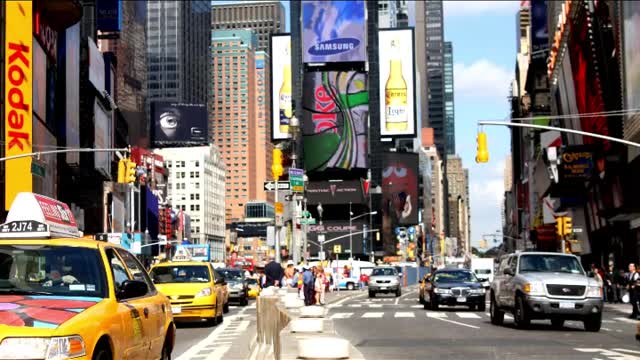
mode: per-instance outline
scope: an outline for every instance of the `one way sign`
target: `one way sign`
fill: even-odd
[[[275,182],[273,181],[265,181],[264,184],[264,191],[275,191]],[[289,182],[279,181],[278,184],[278,190],[290,190],[290,184]]]

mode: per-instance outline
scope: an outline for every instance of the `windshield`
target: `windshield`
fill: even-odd
[[[395,268],[376,268],[378,269],[373,269],[371,276],[396,276],[397,274],[397,272]]]
[[[584,274],[582,267],[576,258],[571,256],[553,255],[545,255],[537,254],[535,255],[523,255],[520,257],[519,268],[519,272],[554,272],[563,273]]]
[[[241,281],[243,278],[243,271],[224,269],[218,269],[217,272],[221,275],[228,281]]]
[[[210,281],[209,267],[200,265],[181,265],[179,266],[162,266],[153,268],[151,272],[151,276],[154,282],[158,284],[167,283],[206,283]]]
[[[103,298],[107,296],[106,277],[98,250],[94,249],[65,246],[22,246],[0,245],[0,295],[9,294],[82,296]]]
[[[476,282],[478,281],[476,277],[473,273],[464,271],[456,271],[454,272],[446,272],[436,273],[434,281],[437,282],[441,282],[445,283],[450,282]]]

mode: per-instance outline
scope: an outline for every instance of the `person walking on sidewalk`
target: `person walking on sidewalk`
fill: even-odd
[[[316,270],[315,285],[315,303],[320,305],[324,305],[324,300],[326,276],[325,276],[323,267],[319,266]]]
[[[271,255],[269,257],[269,263],[265,267],[265,277],[266,275],[265,287],[273,286],[280,287],[280,283],[284,275],[284,271],[280,263],[275,261],[275,256]]]
[[[638,318],[640,312],[638,306],[638,283],[640,280],[640,274],[636,270],[636,265],[633,263],[629,263],[629,272],[626,277],[629,294],[629,298],[632,308],[632,313],[628,318]]]
[[[305,266],[304,268],[303,279],[304,303],[308,306],[313,304],[314,292],[314,275],[311,269]]]

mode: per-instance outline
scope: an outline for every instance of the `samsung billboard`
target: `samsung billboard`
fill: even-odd
[[[303,63],[357,62],[366,62],[366,31],[365,0],[355,0],[353,1],[302,1]]]
[[[385,29],[379,31],[379,45],[380,83],[379,87],[381,123],[380,132],[381,136],[406,137],[412,137],[416,135],[415,97],[414,34],[413,27],[408,29]]]
[[[271,118],[272,140],[284,140],[290,138],[289,129],[289,122],[292,116],[292,84],[291,61],[291,36],[288,34],[273,34],[271,37],[271,54],[270,58],[271,62]]]
[[[207,109],[205,104],[191,104],[164,102],[154,102],[152,105],[152,116],[153,120],[152,129],[152,147],[180,146],[189,145],[202,145],[207,143]]]

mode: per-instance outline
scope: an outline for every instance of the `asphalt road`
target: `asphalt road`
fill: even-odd
[[[584,332],[582,322],[568,321],[561,330],[552,329],[549,321],[534,321],[530,329],[520,331],[514,327],[512,317],[507,315],[503,326],[491,325],[488,312],[476,312],[461,308],[443,308],[436,312],[425,310],[418,302],[416,289],[405,290],[402,297],[396,298],[392,295],[380,295],[374,299],[368,299],[366,293],[343,302],[329,306],[329,315],[334,321],[338,333],[352,342],[368,360],[383,359],[540,359],[640,359],[640,347],[635,339],[635,321],[626,318],[627,314],[611,309],[605,309],[603,325],[599,333]]]

